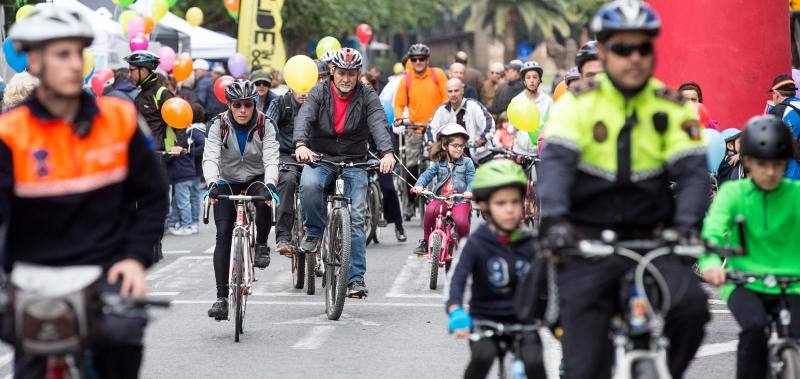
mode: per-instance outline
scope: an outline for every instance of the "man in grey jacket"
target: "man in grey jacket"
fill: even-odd
[[[210,127],[206,141],[203,160],[203,172],[210,187],[209,196],[214,206],[214,217],[217,230],[214,263],[217,293],[217,300],[208,312],[208,316],[218,320],[227,319],[228,307],[227,303],[229,266],[232,236],[236,214],[234,204],[229,201],[216,202],[216,197],[221,194],[239,194],[244,190],[249,195],[270,197],[269,191],[276,193],[275,185],[278,179],[278,164],[279,148],[275,128],[265,115],[255,109],[256,88],[250,81],[238,80],[227,86],[225,93],[229,110],[221,115]],[[270,262],[267,241],[271,225],[268,207],[268,203],[256,203],[256,241],[254,266],[264,269]]]
[[[294,130],[295,155],[298,161],[305,162],[311,161],[319,154],[324,155],[326,159],[339,162],[362,162],[367,156],[368,139],[371,134],[381,155],[380,172],[389,174],[394,166],[393,147],[387,119],[377,93],[359,82],[362,59],[360,52],[350,48],[343,48],[336,52],[331,63],[334,67],[332,77],[313,87],[295,119]],[[368,175],[364,169],[349,168],[344,171],[345,193],[351,200],[351,257],[348,284],[348,297],[362,298],[368,294],[364,281],[366,244],[365,231],[366,198]],[[323,196],[324,189],[333,179],[333,170],[327,166],[320,165],[316,167],[307,166],[303,170],[300,182],[300,193],[307,234],[300,248],[309,253],[316,252],[319,239],[325,226]]]

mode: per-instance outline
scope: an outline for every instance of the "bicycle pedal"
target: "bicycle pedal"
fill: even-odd
[[[368,295],[362,292],[357,292],[359,293],[352,293],[348,294],[348,298],[357,299],[362,299],[367,297]]]

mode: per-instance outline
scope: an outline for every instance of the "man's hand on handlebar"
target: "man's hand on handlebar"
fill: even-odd
[[[210,203],[212,204],[216,204],[218,200],[217,198],[219,194],[219,192],[218,188],[219,184],[215,182],[212,182],[211,186],[208,192],[208,198]]]
[[[120,295],[124,297],[131,296],[135,298],[141,298],[145,297],[148,291],[148,286],[145,274],[144,266],[137,260],[130,258],[115,263],[108,271],[107,279],[110,284],[116,284],[120,279],[122,280],[120,292]]]
[[[184,149],[182,147],[178,146],[173,146],[168,153],[168,154],[172,156],[176,156],[181,155],[184,151]]]
[[[380,161],[380,172],[384,174],[391,173],[394,168],[396,162],[392,152],[388,152],[384,154]]]
[[[715,268],[710,268],[703,271],[703,279],[708,283],[718,287],[725,283],[726,279],[726,273],[724,267],[719,267]]]
[[[295,156],[298,162],[312,162],[318,155],[312,151],[306,146],[301,146],[296,148],[295,152]]]

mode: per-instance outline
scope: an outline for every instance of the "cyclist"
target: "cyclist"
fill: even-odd
[[[216,244],[214,252],[214,268],[216,281],[217,299],[208,312],[208,316],[218,320],[227,318],[228,308],[228,287],[231,244],[236,212],[234,204],[229,201],[217,202],[216,199],[219,194],[236,195],[246,190],[249,195],[271,197],[267,190],[277,193],[279,148],[275,128],[270,120],[262,113],[255,110],[257,90],[252,82],[240,79],[230,83],[224,91],[229,110],[221,114],[210,126],[204,150],[203,165],[203,173],[210,185],[208,195],[214,205],[214,216],[216,228]],[[255,208],[256,240],[254,266],[260,268],[266,268],[270,262],[269,249],[267,241],[272,221],[267,203],[257,202]]]
[[[140,88],[140,92],[134,100],[138,113],[144,118],[151,129],[155,151],[170,151],[176,154],[180,153],[188,146],[187,137],[184,129],[177,129],[168,126],[161,116],[161,108],[165,102],[174,96],[159,80],[155,71],[158,67],[160,60],[158,56],[146,50],[138,50],[123,59],[129,64],[130,80]]]
[[[778,118],[771,116],[758,116],[749,120],[742,135],[741,150],[744,166],[749,170],[750,179],[727,182],[721,187],[705,219],[702,236],[710,246],[739,247],[739,232],[736,222],[737,217],[745,216],[745,228],[746,256],[728,258],[726,268],[718,255],[708,254],[700,260],[699,267],[706,281],[718,286],[725,283],[726,269],[755,274],[800,275],[800,255],[796,249],[800,244],[800,208],[797,201],[800,196],[800,182],[783,178],[789,160],[796,157],[791,132]],[[777,287],[769,288],[760,280],[743,286],[724,285],[720,293],[740,326],[737,360],[737,378],[762,378],[767,376],[767,329],[772,309],[778,304],[775,296],[781,292]],[[792,315],[790,335],[797,340],[800,335],[800,284],[792,284],[788,291],[789,307]]]
[[[595,81],[577,81],[554,107],[547,129],[540,167],[538,194],[541,201],[543,242],[554,249],[574,244],[576,238],[599,239],[601,230],[613,229],[620,240],[652,239],[656,228],[674,227],[684,241],[695,240],[708,203],[709,184],[700,124],[693,106],[651,76],[654,65],[653,42],[661,27],[660,19],[646,2],[619,0],[601,6],[591,25],[599,40],[598,53],[608,74],[598,74]],[[562,339],[566,378],[608,378],[611,374],[612,343],[609,338],[609,329],[619,292],[618,283],[632,265],[612,259],[599,262],[576,258],[558,267],[561,319],[565,332]],[[702,341],[705,323],[709,320],[707,298],[691,268],[676,256],[665,256],[654,262],[668,284],[673,305],[667,316],[663,334],[669,339],[668,357],[669,369],[673,377],[681,377]],[[678,183],[674,196],[669,187],[670,179]]]
[[[550,96],[538,90],[542,80],[543,70],[539,63],[534,61],[526,61],[522,66],[520,73],[525,89],[514,98],[521,98],[533,102],[539,112],[540,128],[533,132],[527,132],[528,139],[526,140],[524,135],[519,138],[515,142],[517,146],[516,151],[523,152],[529,152],[536,151],[539,135],[541,132],[541,127],[547,122],[551,108],[553,104],[553,100]]]
[[[20,106],[0,116],[0,229],[9,228],[0,245],[5,247],[2,264],[7,273],[18,262],[50,266],[98,265],[105,269],[105,274],[97,284],[102,292],[120,292],[122,296],[143,297],[147,291],[145,269],[153,263],[152,247],[161,238],[168,206],[166,176],[148,145],[147,126],[137,124],[136,110],[129,102],[111,97],[95,98],[83,91],[83,49],[90,45],[94,37],[89,21],[82,14],[45,6],[12,26],[9,34],[18,49],[28,53],[28,71],[41,81],[32,94]],[[136,378],[142,360],[144,321],[140,319],[110,318],[102,321],[121,334],[116,336],[98,335],[90,347],[94,369],[100,377]],[[44,377],[48,357],[26,355],[17,349],[15,359],[15,377]]]
[[[492,154],[489,150],[483,147],[494,131],[495,125],[494,119],[485,107],[477,100],[464,97],[464,86],[460,79],[454,78],[447,81],[447,91],[448,101],[437,108],[431,120],[429,133],[436,135],[441,128],[449,124],[454,123],[461,125],[468,133],[470,140],[474,141],[475,146],[466,151],[476,164]]]
[[[380,172],[389,174],[395,163],[388,122],[377,94],[359,81],[363,58],[359,52],[351,48],[344,48],[336,51],[331,62],[334,68],[332,77],[312,89],[295,120],[294,136],[295,154],[298,161],[310,162],[320,153],[327,159],[340,162],[362,162],[367,156],[368,136],[372,136],[380,153]],[[366,170],[351,168],[344,171],[345,193],[352,201],[351,227],[351,263],[348,280],[349,296],[363,297],[368,293],[364,280],[366,268],[366,257],[365,214],[367,210],[366,198],[368,178]],[[333,179],[333,172],[329,167],[321,165],[316,167],[304,167],[300,183],[301,200],[307,234],[300,248],[306,251],[316,252],[325,223],[323,216],[323,191]]]
[[[473,320],[486,320],[506,324],[522,324],[515,315],[513,302],[515,290],[522,277],[530,268],[530,262],[535,256],[533,237],[522,223],[523,209],[523,197],[527,182],[525,174],[519,166],[509,160],[493,160],[480,167],[476,172],[473,184],[474,197],[488,222],[479,226],[456,257],[446,306],[449,316],[449,331],[460,338],[467,337],[471,332]],[[498,354],[497,342],[490,338],[470,342],[471,358],[465,374],[465,378],[485,378]],[[545,378],[542,343],[536,331],[530,331],[522,337],[520,350],[528,378]],[[463,297],[467,281],[471,275],[472,281],[469,314],[463,308]]]
[[[318,73],[318,83],[324,82],[330,75],[330,70],[327,64],[319,59],[315,59],[314,61],[317,67]]]
[[[581,47],[578,51],[575,59],[575,63],[582,79],[586,80],[594,78],[598,73],[602,73],[604,71],[603,64],[598,57],[597,41],[589,41]]]
[[[475,166],[470,158],[464,155],[469,136],[464,128],[458,124],[450,123],[441,128],[437,135],[437,142],[431,150],[431,156],[434,163],[424,172],[420,176],[413,188],[413,192],[420,194],[431,181],[436,177],[436,184],[433,192],[444,197],[459,193],[464,195],[464,199],[458,199],[452,210],[452,215],[459,238],[467,237],[470,231],[471,193],[472,180],[475,173]],[[439,200],[429,202],[426,208],[423,219],[424,237],[414,252],[419,255],[426,255],[428,251],[428,239],[435,226],[435,222],[439,208]]]

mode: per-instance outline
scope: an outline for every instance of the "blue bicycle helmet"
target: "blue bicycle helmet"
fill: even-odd
[[[722,131],[721,134],[725,141],[726,142],[730,142],[736,140],[742,132],[741,130],[734,128],[729,128]]]
[[[598,11],[591,23],[591,30],[596,33],[599,41],[604,42],[614,33],[626,31],[643,31],[653,36],[657,36],[661,27],[661,22],[660,18],[650,5],[640,0],[616,0],[602,6]]]

